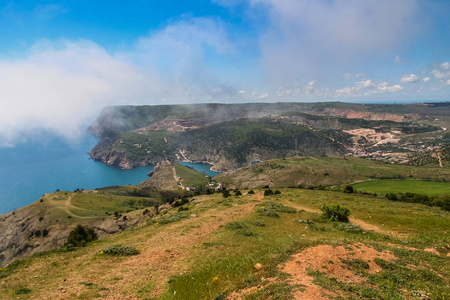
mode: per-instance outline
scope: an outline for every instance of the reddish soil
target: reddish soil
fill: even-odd
[[[291,275],[293,277],[288,281],[292,286],[299,285],[303,287],[294,292],[295,299],[306,299],[310,300],[323,299],[327,299],[338,296],[336,293],[327,291],[313,283],[313,277],[307,275],[308,270],[315,270],[323,272],[329,277],[333,277],[342,282],[350,283],[353,282],[365,282],[364,278],[357,275],[345,267],[341,260],[358,259],[362,260],[368,263],[369,267],[368,272],[373,274],[381,271],[381,269],[374,261],[375,258],[380,258],[388,261],[395,259],[395,256],[388,252],[379,252],[372,248],[360,243],[356,243],[348,247],[341,246],[335,247],[328,245],[322,245],[306,249],[300,253],[294,255],[292,260],[279,267],[282,271]]]

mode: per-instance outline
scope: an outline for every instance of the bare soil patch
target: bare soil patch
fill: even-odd
[[[287,282],[293,286],[298,285],[304,287],[304,291],[298,290],[294,292],[295,299],[306,299],[310,300],[329,299],[338,295],[337,294],[323,289],[313,283],[313,277],[307,275],[308,270],[316,270],[325,273],[328,277],[333,277],[342,282],[348,283],[357,282],[365,282],[364,278],[354,273],[346,267],[342,260],[358,259],[366,262],[369,267],[366,271],[372,274],[378,273],[382,270],[374,261],[375,258],[380,258],[388,261],[395,259],[395,256],[389,252],[380,252],[361,243],[356,243],[350,246],[341,246],[335,247],[328,245],[322,245],[309,248],[293,256],[292,260],[280,266],[280,270],[292,276]]]

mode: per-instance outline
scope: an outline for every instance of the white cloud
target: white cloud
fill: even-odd
[[[424,78],[423,79],[424,82],[428,82],[432,79],[430,77],[426,77]]]
[[[72,41],[42,41],[33,46],[29,56],[18,60],[0,60],[0,99],[3,106],[8,108],[0,111],[0,146],[12,145],[17,141],[33,135],[38,130],[46,130],[68,139],[75,139],[81,135],[103,106],[126,104],[158,104],[164,100],[165,103],[204,102],[239,99],[241,94],[238,90],[219,81],[217,71],[206,62],[206,55],[226,55],[233,52],[233,44],[228,41],[225,30],[217,20],[191,18],[172,24],[160,31],[152,33],[147,37],[141,39],[127,52],[111,54],[97,44],[86,40]]]
[[[77,138],[99,111],[102,106],[127,103],[131,103],[144,100],[142,96],[147,92],[152,91],[157,92],[160,86],[151,76],[145,75],[136,68],[121,60],[112,56],[96,44],[86,41],[64,42],[59,45],[53,45],[48,43],[40,44],[28,58],[12,62],[0,61],[0,85],[2,105],[8,109],[0,110],[0,146],[14,143],[17,138],[26,136],[33,133],[36,129],[49,130],[66,138]]]
[[[258,100],[267,98],[269,95],[268,93],[264,93],[252,92],[252,99]]]
[[[261,50],[264,65],[269,75],[268,80],[278,85],[303,81],[310,77],[321,78],[325,81],[332,81],[330,70],[339,70],[352,69],[365,62],[368,57],[381,56],[401,48],[410,42],[423,29],[417,17],[419,0],[399,0],[395,1],[383,0],[323,0],[309,1],[287,0],[249,0],[253,7],[265,9],[269,16],[270,23],[267,27],[266,34],[261,37]],[[352,77],[348,73],[343,76],[348,79]]]
[[[347,80],[350,79],[356,78],[356,79],[358,78],[367,76],[367,74],[363,73],[357,73],[353,75],[354,74],[347,73],[345,74],[343,74],[342,77]]]
[[[336,96],[342,96],[346,97],[351,96],[356,96],[356,88],[354,87],[347,87],[340,89],[336,90]]]
[[[446,63],[442,63],[439,67],[443,70],[450,70],[450,62],[444,62]]]
[[[403,83],[413,83],[418,82],[418,77],[414,74],[406,74],[405,76],[405,74],[401,76],[400,82]]]
[[[431,72],[437,80],[438,79],[450,78],[450,71],[444,72],[440,71],[442,70],[435,70],[431,71]]]
[[[404,62],[403,60],[400,56],[396,56],[395,58],[395,62],[398,64],[403,64]]]
[[[356,87],[364,88],[366,89],[371,88],[375,88],[376,86],[376,85],[372,80],[368,79],[369,80],[364,80],[357,82],[356,83]]]
[[[383,92],[397,92],[403,90],[403,87],[399,85],[397,85],[389,86],[388,82],[383,82],[378,85],[378,91]]]

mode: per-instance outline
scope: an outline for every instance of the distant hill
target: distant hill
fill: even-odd
[[[450,124],[450,103],[404,104],[389,105],[385,104],[369,105],[334,102],[332,103],[263,103],[235,104],[173,105],[161,106],[125,106],[105,108],[89,130],[102,138],[90,153],[92,157],[107,164],[119,166],[126,169],[153,164],[166,159],[174,161],[186,160],[193,161],[205,161],[214,165],[216,169],[235,169],[249,165],[253,162],[293,156],[312,156],[319,157],[349,155],[398,162],[407,162],[410,157],[430,148],[442,147],[449,143],[448,137]]]

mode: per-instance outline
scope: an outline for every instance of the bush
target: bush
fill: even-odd
[[[325,222],[344,222],[348,223],[349,221],[348,217],[350,214],[350,210],[338,204],[334,204],[328,207],[325,203],[321,208],[322,214],[320,217],[321,220]]]
[[[273,195],[273,191],[270,189],[268,189],[264,191],[264,196],[266,196]]]
[[[279,190],[275,190],[274,193],[274,195],[281,194],[281,192]]]
[[[394,201],[398,201],[398,199],[397,194],[393,193],[387,193],[385,197],[389,200]]]
[[[242,195],[242,192],[238,190],[235,190],[234,192],[235,196],[239,196]]]
[[[94,229],[82,226],[83,225],[77,225],[70,233],[68,237],[67,241],[64,246],[69,247],[67,248],[74,247],[83,247],[87,245],[90,241],[91,242],[98,239],[97,235],[94,230]]]
[[[354,188],[350,185],[346,185],[343,190],[344,193],[354,193]]]
[[[257,211],[259,215],[278,218],[279,217],[278,212],[292,213],[296,213],[298,211],[297,210],[287,206],[285,206],[279,203],[271,202],[267,202],[261,203],[256,206],[256,211]]]
[[[360,227],[356,225],[349,223],[336,223],[334,227],[338,230],[341,231],[343,231],[351,233],[357,233],[359,234],[364,232],[364,230]]]
[[[231,196],[231,195],[229,190],[224,189],[223,191],[222,189],[222,194],[224,198],[226,198],[230,196]]]
[[[254,194],[256,193],[252,190],[251,190],[247,193],[250,194]]]
[[[121,245],[113,245],[105,248],[101,250],[100,254],[110,255],[115,256],[131,256],[136,255],[140,253],[138,250],[133,247]]]
[[[18,289],[11,292],[12,295],[23,295],[31,293],[31,290],[27,288],[23,287],[22,287],[18,288]]]

